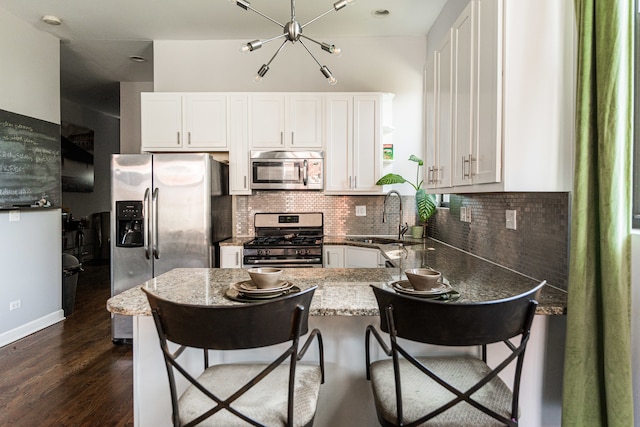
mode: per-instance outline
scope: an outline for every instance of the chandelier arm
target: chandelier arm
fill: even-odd
[[[284,47],[288,40],[285,40],[277,50],[266,65],[267,65],[267,68],[276,57]]]
[[[321,14],[315,18],[314,18],[308,22],[303,25],[301,25],[301,28],[303,28],[312,23],[316,21],[330,13],[334,11],[336,11],[336,9],[332,7],[332,8]]]
[[[317,64],[318,66],[322,67],[322,65],[316,58],[308,48],[305,43],[301,40],[298,41],[302,44],[302,45],[307,51]]]
[[[263,45],[267,43],[287,36],[284,33],[277,36],[273,37],[269,39],[266,39],[260,42],[263,44]]]
[[[315,40],[310,37],[307,36],[303,34],[300,34],[300,37],[308,40],[321,46],[322,46],[322,43]]]
[[[283,28],[286,26],[265,14],[255,9],[249,5],[247,5],[247,9],[252,11],[266,19],[276,24],[282,28]]]

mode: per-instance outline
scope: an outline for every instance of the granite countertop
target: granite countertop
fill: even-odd
[[[433,240],[406,240],[416,244],[404,246],[390,245],[379,245],[349,241],[342,237],[325,237],[324,244],[345,245],[380,248],[394,267],[362,269],[346,268],[336,269],[314,268],[284,269],[282,279],[290,281],[301,289],[318,286],[312,302],[310,316],[378,316],[377,304],[369,285],[390,287],[393,282],[406,279],[404,269],[429,266],[442,272],[444,277],[461,296],[457,303],[486,301],[513,296],[523,293],[537,285],[538,281]],[[249,275],[245,269],[182,268],[173,270],[141,284],[161,297],[184,303],[207,305],[223,305],[240,304],[227,298],[225,294],[231,284],[249,280]],[[112,313],[131,316],[150,315],[150,310],[145,296],[139,286],[114,296],[107,301],[107,309]],[[557,315],[566,314],[566,292],[546,284],[541,293],[536,314]],[[242,239],[235,239],[240,246]]]

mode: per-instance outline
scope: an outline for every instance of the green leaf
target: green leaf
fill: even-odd
[[[436,210],[435,195],[431,194],[427,194],[424,189],[419,189],[416,193],[416,205],[418,214],[421,222],[425,223],[433,214]]]
[[[412,154],[409,159],[411,161],[417,162],[419,166],[423,166],[424,163],[423,160]]]
[[[376,183],[376,185],[402,184],[403,183],[407,182],[403,177],[397,174],[390,173],[380,178]]]

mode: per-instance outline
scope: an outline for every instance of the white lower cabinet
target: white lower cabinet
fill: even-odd
[[[381,253],[379,249],[347,246],[345,248],[345,268],[376,268],[380,267],[380,255]]]
[[[345,265],[344,260],[345,255],[344,246],[328,245],[323,246],[324,253],[323,266],[326,268],[344,268]]]
[[[242,266],[243,246],[220,246],[220,268],[241,268]]]

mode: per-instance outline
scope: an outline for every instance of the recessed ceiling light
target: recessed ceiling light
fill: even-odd
[[[379,9],[371,12],[372,16],[376,17],[377,18],[382,18],[387,17],[390,13],[390,11],[386,9]]]
[[[62,24],[62,22],[58,17],[51,15],[46,15],[41,18],[43,22],[45,22],[47,24],[56,26]]]
[[[147,59],[141,56],[137,55],[133,55],[129,57],[130,60],[134,62],[142,63],[143,62],[147,62]]]

